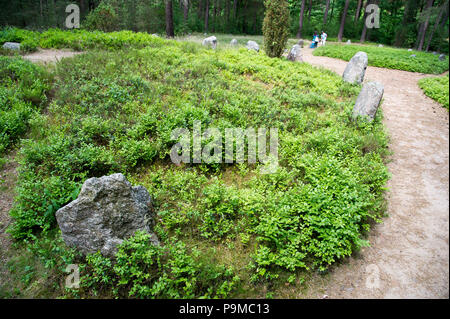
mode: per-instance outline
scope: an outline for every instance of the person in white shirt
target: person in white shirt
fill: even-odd
[[[321,33],[321,45],[324,46],[325,46],[326,41],[327,37],[327,35],[323,30]]]

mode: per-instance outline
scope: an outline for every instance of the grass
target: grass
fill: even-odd
[[[445,108],[449,109],[449,75],[447,74],[446,76],[425,78],[421,79],[418,83],[420,88],[423,90],[426,95],[441,104]]]
[[[240,297],[278,297],[286,283],[302,286],[311,273],[323,271],[368,243],[365,239],[371,221],[379,219],[384,210],[384,186],[388,176],[385,164],[388,140],[382,124],[380,111],[373,123],[353,123],[350,115],[360,87],[345,83],[334,73],[302,63],[292,63],[284,59],[270,59],[262,53],[248,52],[245,48],[209,50],[196,43],[161,39],[148,35],[123,32],[108,34],[82,32],[67,36],[61,31],[53,31],[52,35],[42,36],[40,42],[49,46],[70,46],[93,49],[88,53],[58,62],[53,72],[52,99],[44,112],[34,112],[30,120],[27,139],[23,140],[19,154],[20,164],[16,204],[11,212],[14,222],[9,231],[18,242],[26,241],[35,247],[33,255],[56,274],[52,280],[58,284],[53,293],[74,297],[108,296],[157,298]],[[115,263],[98,255],[82,258],[62,245],[54,216],[55,211],[76,197],[86,178],[122,172],[136,185],[144,185],[152,196],[159,217],[155,230],[163,245],[160,249],[148,246],[145,235],[139,233],[121,246]],[[207,127],[217,127],[221,133],[227,128],[273,127],[279,130],[279,167],[274,174],[260,174],[261,164],[172,164],[168,155],[175,142],[170,137],[171,130],[182,127],[191,130],[195,120],[201,121],[203,130]],[[64,281],[63,267],[75,261],[82,267],[82,288],[78,291],[60,291]],[[27,284],[27,272],[39,273],[38,266],[30,264],[26,272],[19,272]],[[133,259],[134,267],[127,266],[127,260]]]
[[[25,61],[18,57],[12,57],[0,56],[0,155],[0,159],[19,139],[27,130],[29,122],[33,114],[44,106],[47,100],[47,94],[51,77],[45,70],[40,67],[33,65],[31,62]]]
[[[441,74],[449,69],[449,59],[447,55],[443,61],[439,60],[438,55],[434,55],[431,53],[416,51],[411,52],[405,49],[394,48],[390,47],[380,47],[356,45],[336,44],[331,44],[314,50],[313,55],[320,56],[326,56],[340,59],[348,61],[359,51],[367,52],[368,56],[368,64],[371,66],[408,71],[425,73],[430,74]],[[417,57],[411,57],[414,53]]]

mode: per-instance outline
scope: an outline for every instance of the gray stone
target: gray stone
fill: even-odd
[[[204,39],[202,43],[202,45],[206,46],[210,46],[214,49],[216,49],[217,43],[217,38],[215,36],[211,36],[209,37]]]
[[[409,52],[414,51],[412,49],[408,49]]]
[[[383,47],[383,45],[381,44],[379,44],[378,47]]]
[[[345,70],[343,74],[343,80],[350,83],[355,84],[361,84],[363,81],[365,73],[368,63],[368,57],[365,52],[359,51],[352,58],[347,65]]]
[[[302,56],[301,49],[300,45],[297,44],[293,46],[289,53],[287,57],[288,60],[295,62],[302,62]]]
[[[437,55],[437,52],[435,51],[432,52],[433,55]]]
[[[358,96],[354,106],[352,116],[354,120],[359,116],[364,117],[371,122],[375,117],[382,98],[384,92],[384,88],[382,84],[378,82],[369,82],[364,84]]]
[[[232,39],[230,43],[231,46],[237,46],[238,45],[238,41],[236,39]]]
[[[410,55],[410,58],[415,58],[416,56],[417,55],[414,54]]]
[[[16,51],[19,51],[20,49],[20,45],[21,47],[20,43],[12,42],[5,42],[2,47],[4,49]]]
[[[300,45],[301,49],[302,48],[304,47],[304,40],[300,39],[297,44]]]
[[[439,54],[439,59],[440,61],[444,61],[446,56],[444,55],[446,54],[441,54],[440,56]]]
[[[351,44],[351,40],[349,40],[351,39],[347,40],[346,44],[349,44],[347,45]]]
[[[63,239],[68,246],[76,248],[84,254],[99,252],[106,256],[113,256],[117,250],[117,246],[125,239],[135,234],[136,231],[145,231],[151,235],[151,244],[159,245],[157,237],[152,231],[155,217],[150,196],[146,189],[142,186],[132,186],[121,173],[108,176],[87,179],[84,183],[78,198],[56,212],[56,219],[61,230]]]
[[[254,41],[251,41],[251,40],[247,42],[246,47],[249,50],[253,50],[259,52],[260,49],[258,44]]]

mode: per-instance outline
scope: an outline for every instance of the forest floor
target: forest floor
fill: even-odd
[[[393,154],[388,166],[391,176],[388,186],[388,217],[372,229],[368,238],[371,244],[352,257],[347,259],[325,276],[316,276],[311,280],[305,293],[298,294],[298,298],[320,298],[325,295],[330,298],[449,298],[449,114],[447,110],[423,94],[417,83],[418,80],[429,75],[372,67],[368,67],[364,81],[373,80],[381,82],[385,89],[382,107],[384,115],[384,122],[390,134],[390,147]],[[17,177],[13,153],[7,157],[7,163],[0,168],[0,254],[1,264],[6,265],[3,254],[10,245],[10,241],[4,232],[9,221],[8,212],[13,202],[15,181]],[[347,62],[333,58],[313,56],[312,49],[306,48],[303,51],[305,62],[332,70],[339,74],[343,73]],[[24,57],[35,62],[40,61],[45,62],[56,61],[63,57],[73,56],[79,52],[56,50],[41,50]],[[285,295],[291,297],[297,294],[286,288]],[[0,269],[0,279],[4,277],[6,269]]]
[[[44,62],[42,63],[56,62],[64,58],[68,57],[72,57],[78,54],[80,54],[83,52],[78,52],[67,50],[44,49],[39,49],[38,51],[33,53],[22,56],[26,59],[31,61],[32,62]]]
[[[15,160],[15,152],[13,151],[5,157],[6,162],[0,168],[0,288],[9,279],[9,273],[7,263],[9,259],[8,252],[12,242],[9,236],[6,232],[6,230],[10,223],[9,211],[12,207],[14,201],[15,191],[14,193],[17,177],[17,164]]]
[[[327,276],[316,278],[307,293],[309,297],[318,298],[318,293],[324,294],[331,298],[449,298],[449,112],[424,94],[417,84],[418,80],[429,75],[368,66],[364,81],[378,81],[384,85],[384,94],[382,108],[384,115],[384,123],[390,135],[390,148],[393,153],[388,166],[391,176],[387,186],[388,217],[370,231],[369,240],[372,246],[364,248],[357,254],[337,267]],[[312,56],[312,49],[306,48],[302,51],[304,62],[329,69],[341,75],[348,63],[344,61],[326,57]]]

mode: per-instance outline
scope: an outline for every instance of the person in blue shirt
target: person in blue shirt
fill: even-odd
[[[319,37],[316,31],[314,33],[312,42],[311,47],[313,48],[317,48],[319,40]]]

